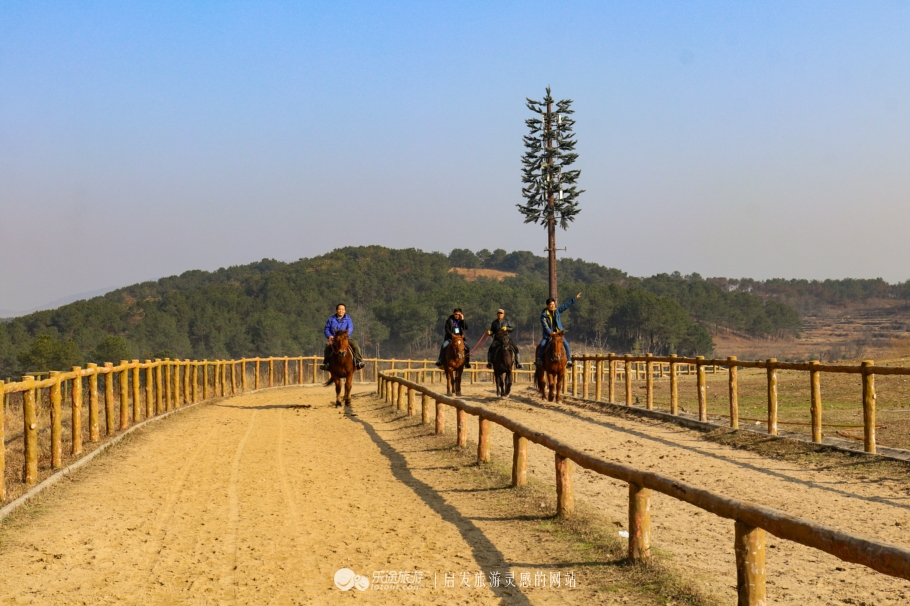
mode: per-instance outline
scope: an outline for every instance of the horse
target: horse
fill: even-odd
[[[461,380],[465,362],[466,362],[464,337],[460,335],[453,335],[449,344],[445,351],[443,362],[443,368],[446,374],[447,388],[447,395],[454,395],[461,396]]]
[[[552,333],[543,353],[539,351],[540,347],[538,344],[537,358],[542,360],[542,365],[536,368],[536,384],[542,398],[552,401],[560,402],[562,388],[565,378],[567,361],[563,342],[564,331],[560,330]]]
[[[342,379],[345,383],[344,404],[350,406],[351,400],[351,392],[354,370],[353,352],[349,346],[348,339],[348,330],[335,330],[334,338],[331,345],[332,353],[329,358],[329,370],[330,376],[324,387],[334,382],[336,394],[336,408],[342,406],[340,394]]]
[[[510,338],[506,329],[500,329],[493,338],[500,344],[491,361],[496,385],[497,397],[505,397],[509,396],[512,384],[512,371],[514,363],[514,354]]]

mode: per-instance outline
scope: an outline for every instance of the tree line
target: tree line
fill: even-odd
[[[517,327],[517,339],[525,345],[540,339],[539,316],[547,295],[546,260],[529,252],[481,251],[467,258],[463,249],[448,254],[373,246],[342,248],[322,256],[286,263],[270,260],[208,272],[196,270],[119,289],[106,295],[0,322],[0,375],[6,377],[26,371],[62,369],[83,363],[169,357],[205,359],[312,354],[323,349],[322,326],[337,302],[344,302],[355,322],[355,334],[368,356],[399,357],[433,355],[440,340],[443,323],[456,305],[464,310],[470,324],[469,343],[474,344],[501,306]],[[759,335],[798,332],[799,320],[792,308],[742,292],[732,293],[697,277],[666,274],[643,279],[631,277],[621,271],[576,259],[559,260],[561,293],[585,292],[584,297],[564,318],[572,345],[612,351],[711,355],[714,346],[709,331],[720,325]],[[470,267],[472,263],[515,273],[502,281],[481,278],[470,282],[450,268]]]

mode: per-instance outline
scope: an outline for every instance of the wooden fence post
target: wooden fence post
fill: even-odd
[[[699,420],[703,422],[707,422],[707,391],[704,359],[704,356],[696,356],[696,367],[698,398]]]
[[[288,379],[289,375],[289,358],[285,355],[283,362],[284,362],[283,369],[283,385],[288,387],[289,383]]]
[[[268,362],[268,387],[274,387],[274,358],[269,357]]]
[[[171,380],[172,374],[171,367],[172,367],[170,359],[167,358],[163,361],[162,365],[164,377],[164,410],[173,410],[172,399],[173,396],[172,391],[172,385]]]
[[[119,373],[118,381],[119,385],[120,407],[120,430],[128,429],[129,425],[129,376],[128,361],[121,360],[119,365],[123,367]]]
[[[629,482],[629,526],[628,557],[631,562],[649,559],[651,555],[650,548],[650,514],[651,490]]]
[[[598,358],[595,362],[595,401],[599,402],[602,401],[602,391],[603,359]]]
[[[613,353],[608,353],[608,401],[611,403],[615,403],[615,362]]]
[[[139,362],[138,360],[132,360],[131,364],[133,411],[133,417],[134,423],[140,423],[142,410],[141,403],[141,398]]]
[[[678,388],[678,376],[677,363],[675,360],[677,354],[670,354],[669,370],[670,380],[670,413],[673,415],[678,415],[679,411]]]
[[[397,399],[396,406],[397,410],[401,410],[405,409],[406,388],[403,384],[397,383]]]
[[[377,357],[373,362],[373,374],[377,381],[379,380],[379,367],[378,369],[379,361]]]
[[[589,365],[587,357],[582,357],[582,398],[587,400],[589,391]]]
[[[436,400],[435,403],[435,435],[443,435],[444,433],[445,420],[444,413],[443,404]]]
[[[528,439],[517,433],[513,433],[513,454],[512,477],[512,487],[518,487],[527,485],[527,473]]]
[[[193,361],[192,365],[191,388],[191,398],[193,403],[198,402],[198,372],[199,366],[198,362]]]
[[[728,380],[729,402],[730,427],[738,430],[738,375],[736,363],[737,358],[735,356],[727,357],[728,363]]]
[[[83,394],[82,371],[81,367],[74,366],[71,371],[77,376],[72,380],[71,401],[71,454],[75,456],[82,454],[83,450],[82,423]],[[0,442],[2,442],[2,427],[0,427]],[[0,396],[2,396],[2,384],[0,384]],[[2,410],[0,410],[0,421],[2,421]],[[2,446],[0,446],[0,451],[2,451]]]
[[[51,407],[50,411],[51,423],[51,464],[54,469],[58,468],[62,466],[62,406],[60,373],[56,371],[49,372],[50,378],[56,378],[56,380],[50,389],[50,399]]]
[[[572,393],[573,397],[578,397],[578,385],[576,367],[576,361],[574,356],[568,361],[571,366],[571,377]]]
[[[467,413],[463,410],[459,408],[457,411],[456,419],[457,431],[457,446],[462,447],[466,445],[467,441],[467,426],[466,421]]]
[[[649,410],[653,410],[653,364],[652,360],[648,360],[645,362],[646,384],[646,408]],[[653,357],[653,353],[647,353],[645,357],[651,358]]]
[[[113,383],[114,379],[113,364],[109,362],[103,364],[107,370],[105,377],[105,409],[106,435],[110,436],[117,430],[114,422],[114,400]]]
[[[422,393],[421,398],[421,415],[423,424],[429,424],[429,397],[426,393]]]
[[[92,373],[89,377],[89,416],[90,442],[96,442],[100,439],[99,412],[98,375],[97,365],[93,363],[87,363],[87,369]]]
[[[6,499],[6,492],[5,473],[6,469],[5,450],[5,416],[6,400],[4,386],[4,382],[0,379],[0,503]]]
[[[477,460],[479,464],[489,463],[491,459],[490,428],[490,424],[489,420],[482,417],[478,419],[478,441]]]
[[[557,453],[555,456],[556,480],[557,502],[557,517],[564,518],[571,516],[574,512],[574,495],[572,479],[573,463],[570,459],[563,457]]]
[[[767,381],[768,417],[768,435],[778,435],[777,423],[778,417],[778,376],[775,364],[777,360],[773,358],[767,360]]]
[[[155,414],[157,415],[163,412],[162,404],[163,400],[163,381],[161,363],[161,359],[155,359],[154,363],[155,385]]]
[[[865,452],[872,453],[876,453],[876,435],[875,431],[876,417],[874,378],[873,367],[875,363],[871,360],[865,360],[861,362],[862,370],[863,404],[864,428],[864,448]]]
[[[820,372],[818,369],[819,361],[812,361],[810,364],[810,391],[811,401],[810,408],[811,416],[812,438],[813,442],[822,443],[822,405],[820,389]]]
[[[27,484],[34,484],[38,477],[38,440],[36,394],[33,377],[23,377],[28,384],[23,394],[23,420],[24,424],[23,435],[24,460],[23,465],[23,481]]]
[[[185,359],[183,364],[184,366],[184,379],[183,383],[184,397],[184,403],[187,404],[192,403],[190,384],[192,376],[191,371],[191,363],[189,359]]]
[[[630,355],[626,354],[624,357],[625,389],[626,406],[632,406],[632,379]]]
[[[765,545],[765,531],[760,528],[754,528],[736,520],[735,525],[735,541],[734,545],[737,573],[738,606],[765,606],[767,602],[766,592]]]
[[[146,418],[151,418],[154,414],[154,409],[153,405],[154,397],[154,370],[151,360],[145,359],[146,369],[146,381],[145,400]]]
[[[317,379],[318,369],[318,356],[314,356],[313,359],[312,383],[315,384],[319,381]]]
[[[407,416],[415,416],[415,394],[413,388],[407,387]]]

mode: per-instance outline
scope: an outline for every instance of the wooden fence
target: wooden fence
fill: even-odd
[[[663,377],[665,367],[670,380],[670,414],[679,415],[678,377],[683,370],[688,374],[695,370],[699,420],[708,421],[706,372],[710,368],[713,373],[726,369],[728,381],[730,427],[739,428],[738,389],[737,368],[759,368],[767,370],[767,428],[770,435],[778,435],[778,370],[806,371],[810,391],[810,414],[813,442],[822,442],[821,373],[844,373],[861,375],[862,381],[863,438],[865,452],[876,453],[876,416],[875,375],[899,375],[910,376],[910,367],[875,366],[873,361],[867,360],[858,365],[830,365],[817,362],[801,363],[778,362],[775,358],[762,361],[741,361],[734,357],[723,359],[688,358],[672,355],[665,357],[609,354],[605,356],[574,356],[571,368],[571,380],[573,395],[579,395],[578,375],[581,375],[581,397],[587,398],[592,377],[594,385],[594,401],[601,401],[604,381],[607,388],[607,401],[615,402],[618,366],[621,362],[626,405],[632,405],[632,377],[643,373],[646,380],[646,408],[652,410],[654,403],[654,379]]]
[[[462,446],[467,445],[467,414],[478,417],[477,463],[491,462],[490,424],[494,423],[513,432],[512,487],[526,485],[528,444],[532,442],[554,451],[557,501],[557,516],[570,516],[574,509],[572,463],[626,483],[629,487],[629,527],[628,558],[633,561],[650,558],[651,491],[654,490],[724,518],[734,520],[734,549],[736,562],[738,603],[742,606],[766,605],[765,533],[829,553],[845,561],[859,564],[889,575],[910,580],[910,550],[899,546],[851,534],[765,506],[743,501],[691,485],[677,479],[596,458],[497,413],[433,391],[424,385],[397,376],[391,372],[381,372],[377,382],[377,395],[398,410],[406,410],[409,416],[415,415],[415,394],[421,393],[421,422],[429,425],[431,400],[435,402],[435,431],[438,436],[444,433],[444,404],[456,408],[456,444]]]

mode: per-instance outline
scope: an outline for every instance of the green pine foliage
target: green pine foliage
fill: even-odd
[[[526,151],[522,158],[522,194],[528,202],[516,205],[525,218],[523,222],[547,225],[552,213],[556,224],[565,230],[580,211],[577,199],[584,190],[578,190],[576,184],[581,171],[569,169],[579,155],[573,151],[577,143],[572,130],[575,123],[571,116],[574,112],[571,108],[572,100],[554,101],[548,86],[543,101],[526,99],[527,108],[537,116],[525,121],[530,133],[523,138]],[[553,207],[549,206],[551,195],[554,199]]]
[[[546,259],[525,251],[454,251],[449,255],[371,246],[343,248],[318,257],[287,263],[270,260],[210,272],[196,271],[126,287],[103,296],[0,322],[0,377],[14,376],[24,371],[66,369],[77,364],[128,359],[181,358],[209,359],[277,355],[311,355],[323,350],[323,324],[338,302],[345,303],[355,322],[355,336],[368,356],[399,357],[433,355],[440,341],[442,325],[455,306],[463,308],[471,326],[468,342],[473,345],[502,306],[516,326],[518,340],[525,345],[540,338],[540,313],[547,295]],[[618,270],[575,259],[561,259],[559,267],[566,293],[584,292],[584,298],[563,316],[571,342],[577,347],[584,345],[604,351],[697,354],[711,355],[713,347],[709,331],[720,325],[762,335],[798,330],[798,318],[790,307],[774,302],[766,303],[749,293],[728,291],[694,276],[664,275],[639,280]],[[517,274],[502,281],[481,278],[472,282],[449,270],[453,265],[493,268]]]

